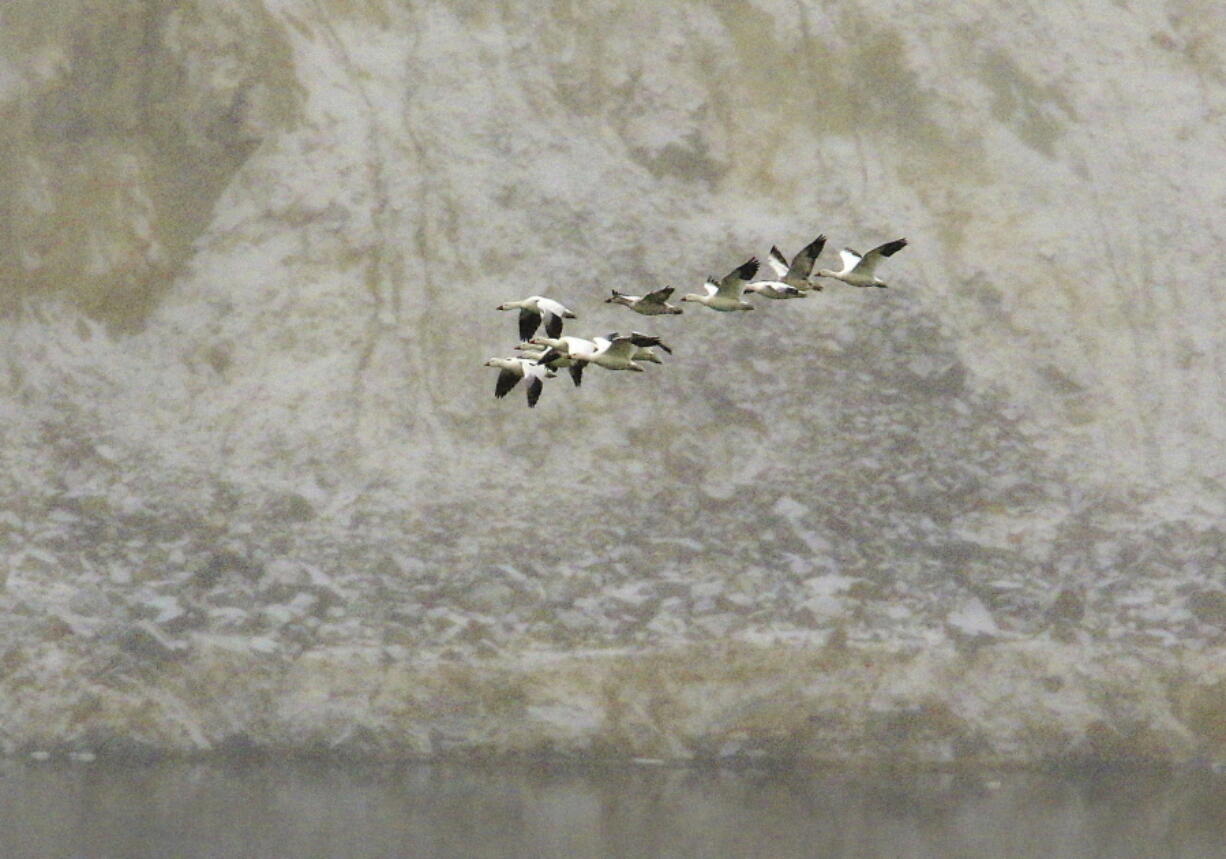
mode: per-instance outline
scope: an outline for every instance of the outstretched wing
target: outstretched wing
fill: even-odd
[[[738,299],[742,296],[744,284],[750,280],[757,272],[759,268],[759,263],[756,257],[751,258],[724,277],[718,284],[718,293],[722,296]]]
[[[668,354],[672,354],[672,349],[662,341],[660,337],[651,335],[647,335],[633,330],[628,337],[635,346],[642,347],[647,347],[658,346]]]
[[[632,359],[636,348],[633,337],[627,336],[615,336],[604,350],[604,354],[610,357]]]
[[[808,278],[817,259],[823,251],[826,241],[826,237],[823,233],[801,250],[793,259],[786,273],[789,278],[804,280]]]
[[[840,274],[848,274],[860,264],[862,257],[857,251],[849,248],[843,248],[839,253],[843,267]]]
[[[907,245],[907,241],[904,237],[875,247],[867,253],[859,263],[859,270],[866,275],[872,275],[876,266],[883,258],[891,256]]]
[[[525,309],[521,309],[519,316],[519,335],[521,340],[530,340],[539,326],[541,321],[541,314],[535,310]],[[555,337],[558,335],[551,335],[550,336]]]
[[[543,352],[537,355],[535,359],[536,363],[543,365],[548,365],[556,361],[562,360],[568,357],[567,354],[553,347],[549,347]]]
[[[775,273],[777,277],[782,278],[788,273],[789,267],[787,261],[777,246],[772,245],[767,261],[771,268]]]
[[[543,388],[543,382],[541,378],[533,376],[527,383],[527,401],[530,408],[535,406],[541,395]]]
[[[522,377],[521,374],[515,372],[509,369],[503,368],[500,372],[496,382],[495,395],[496,399],[505,397],[507,393],[515,387]]]
[[[552,339],[556,339],[560,337],[563,329],[563,318],[550,312],[545,314],[545,329],[548,336]]]
[[[642,297],[642,301],[650,303],[663,304],[672,294],[675,290],[670,286],[666,286],[648,293]]]

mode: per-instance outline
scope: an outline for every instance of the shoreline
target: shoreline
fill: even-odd
[[[28,647],[0,681],[0,751],[5,757],[92,755],[99,760],[221,759],[246,755],[393,762],[515,761],[612,762],[675,766],[859,766],[943,769],[1123,765],[1214,769],[1226,763],[1226,647],[1180,652],[1162,648],[1114,652],[1107,644],[1074,645],[1039,639],[993,643],[968,653],[952,648],[922,650],[856,645],[809,647],[722,642],[652,650],[513,653],[489,659],[391,661],[376,647],[315,648],[288,659],[235,650],[202,635],[183,659],[105,670],[109,648]]]

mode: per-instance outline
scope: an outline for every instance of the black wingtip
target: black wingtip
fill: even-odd
[[[553,339],[560,337],[563,329],[563,320],[561,316],[551,315],[546,318],[546,331],[549,337]]]
[[[744,280],[748,280],[756,274],[760,265],[758,259],[754,256],[737,268],[738,277]]]
[[[495,393],[495,398],[500,399],[504,397],[511,390],[517,385],[521,377],[512,371],[504,369],[500,371],[496,382]]]
[[[907,246],[908,242],[906,238],[902,238],[889,242],[882,246],[880,252],[882,256],[889,257],[903,248]]]
[[[521,310],[519,317],[519,333],[521,342],[531,339],[540,324],[541,318],[540,314],[527,310]]]

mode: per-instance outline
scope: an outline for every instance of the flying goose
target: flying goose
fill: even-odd
[[[808,296],[808,291],[780,281],[759,281],[745,284],[744,289],[771,299],[780,299],[803,298]]]
[[[622,293],[616,290],[611,290],[612,294],[610,298],[605,299],[605,303],[615,303],[624,305],[641,314],[646,315],[680,314],[684,311],[676,306],[668,304],[667,300],[675,290],[670,286],[666,286],[641,296],[635,296]]]
[[[500,368],[495,389],[495,398],[502,398],[517,385],[521,379],[527,378],[527,401],[530,408],[535,406],[542,392],[544,379],[553,377],[555,373],[544,365],[530,359],[520,357],[490,358],[483,365]]]
[[[637,347],[652,347],[657,346],[669,354],[672,355],[672,350],[660,337],[644,334],[633,330],[629,335],[622,335],[616,332],[608,335],[604,338],[610,341],[625,336]]]
[[[521,340],[527,340],[532,337],[544,318],[546,333],[551,337],[555,338],[561,335],[564,318],[575,318],[575,314],[559,302],[542,296],[534,295],[522,300],[505,302],[496,307],[501,311],[516,309],[520,310],[519,317],[519,334]]]
[[[564,368],[568,369],[575,387],[581,386],[584,365],[576,363],[566,352],[554,347],[537,344],[529,341],[518,345],[514,348],[520,352],[522,357],[541,364],[554,371]],[[591,344],[591,349],[595,351],[595,344]],[[655,360],[659,362],[658,356]]]
[[[845,248],[839,252],[843,265],[842,270],[837,272],[824,269],[817,272],[817,277],[830,277],[856,287],[877,287],[884,288],[889,285],[874,275],[875,268],[882,258],[891,256],[907,245],[905,237],[879,245],[863,255],[849,248]]]
[[[706,295],[688,294],[682,297],[681,301],[695,301],[714,310],[725,312],[743,310],[753,310],[754,306],[742,299],[742,293],[746,282],[755,275],[760,265],[755,256],[735,269],[718,282],[712,277],[708,277],[705,285]]]
[[[631,336],[622,336],[615,333],[606,336],[593,338],[597,346],[597,352],[586,355],[572,356],[578,362],[590,362],[609,370],[625,370],[642,372],[643,368],[634,360],[640,348]]]
[[[533,337],[527,341],[527,345],[531,346],[557,350],[561,355],[568,356],[577,353],[586,353],[595,351],[596,345],[594,340],[567,335],[562,337]]]
[[[531,341],[527,344],[521,344],[515,348],[525,357],[545,364],[552,369],[569,367],[573,376],[577,374],[581,377],[583,365],[575,361],[568,352],[563,351],[566,346],[548,347],[536,345]],[[664,363],[658,355],[650,346],[658,346],[671,355],[672,350],[658,338],[633,332],[629,337],[635,345],[631,358],[635,361],[645,361],[653,363]],[[597,344],[592,341],[583,341],[591,347],[582,349],[582,354],[591,354],[597,351]],[[611,334],[599,339],[610,341],[623,335]],[[568,339],[577,340],[581,338],[562,338],[558,343]],[[545,342],[547,338],[535,338],[539,342]]]
[[[538,347],[544,347],[545,351],[539,354],[535,360],[539,363],[551,366],[563,366],[568,367],[573,382],[576,387],[580,386],[585,365],[576,360],[577,356],[594,354],[599,346],[592,340],[570,336],[565,336],[560,338],[544,337],[535,337],[529,340],[527,344]]]
[[[555,350],[551,355],[550,347],[533,344],[529,342],[517,344],[514,348],[520,357],[545,365],[550,371],[574,366],[569,356]]]
[[[816,260],[824,248],[826,237],[823,233],[798,252],[789,264],[777,246],[772,246],[767,262],[775,272],[780,282],[801,290],[811,289],[819,291],[823,288],[821,284],[809,279]]]

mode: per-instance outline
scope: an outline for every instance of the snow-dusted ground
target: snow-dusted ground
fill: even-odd
[[[2,750],[181,751],[250,747],[377,754],[545,753],[656,757],[1029,762],[1067,757],[1226,761],[1226,509],[1220,277],[1221,34],[1184,10],[1162,17],[1087,1],[1067,44],[1049,41],[1053,20],[983,3],[956,12],[898,3],[895,29],[880,10],[688,5],[668,13],[617,3],[541,19],[508,5],[235,3],[111,4],[105,15],[42,17],[43,3],[7,7],[0,81],[11,158],[0,169],[12,223],[0,261],[8,313],[0,323],[0,745]],[[892,290],[842,289],[744,314],[636,318],[600,298],[670,282],[683,292],[777,242],[792,252],[819,230],[856,247],[905,233],[912,244],[887,264]],[[579,391],[560,377],[529,412],[519,392],[499,403],[480,361],[513,343],[514,321],[494,304],[542,290],[578,309],[577,334],[634,326],[667,335],[677,354],[642,375],[590,373]],[[767,59],[796,56],[786,75]]]

